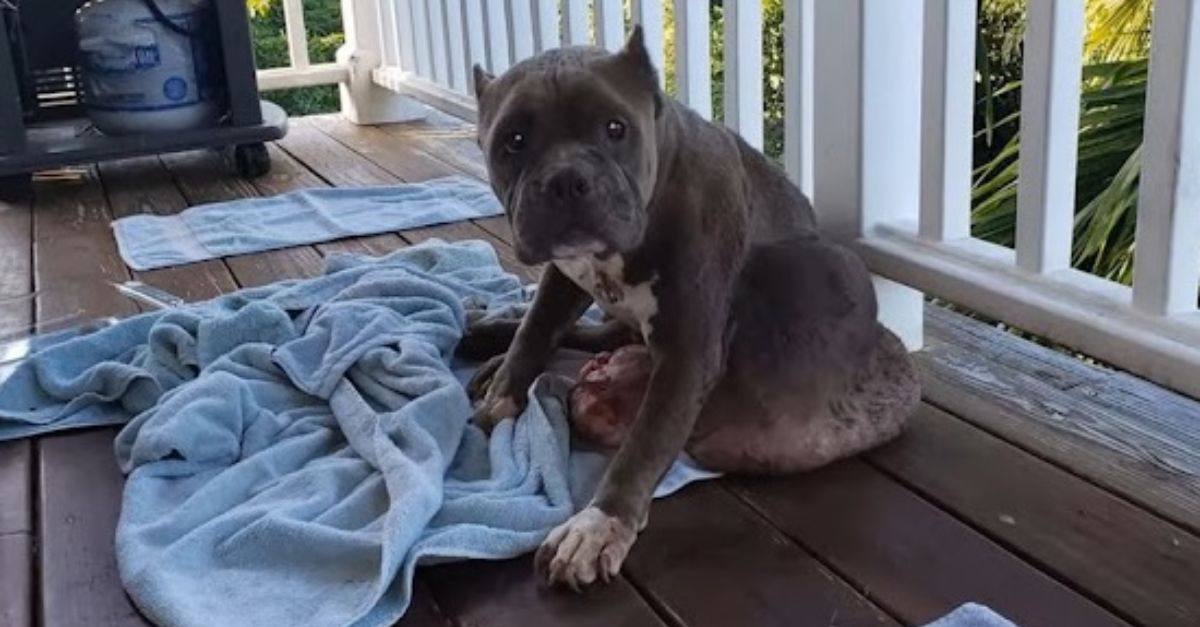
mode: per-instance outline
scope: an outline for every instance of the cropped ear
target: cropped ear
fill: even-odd
[[[494,80],[495,76],[486,71],[480,64],[474,64],[473,69],[475,94],[477,99],[481,97],[487,88]]]
[[[640,82],[654,93],[655,111],[657,116],[662,106],[662,95],[659,87],[657,70],[645,44],[643,28],[640,24],[635,24],[625,44],[620,51],[616,53],[617,60],[621,67],[637,78]]]
[[[643,27],[639,24],[635,24],[624,46],[617,54],[630,68],[634,68],[651,75],[657,76],[656,69],[645,45]]]

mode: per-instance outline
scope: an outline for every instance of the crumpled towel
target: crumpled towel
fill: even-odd
[[[565,404],[570,382],[553,374],[540,377],[529,390],[529,407],[518,420],[501,422],[489,439],[469,422],[471,406],[451,358],[464,326],[464,302],[501,308],[523,301],[522,285],[499,268],[493,249],[481,242],[433,243],[398,251],[383,259],[335,256],[325,276],[253,289],[202,304],[146,314],[93,333],[51,341],[0,384],[0,440],[90,425],[128,423],[115,442],[116,459],[128,475],[116,537],[118,567],[127,592],[148,618],[162,625],[391,625],[406,612],[416,565],[463,558],[502,559],[528,552],[587,501],[608,461],[606,454],[571,447]],[[657,491],[660,497],[694,480],[714,477],[683,460],[677,462]]]

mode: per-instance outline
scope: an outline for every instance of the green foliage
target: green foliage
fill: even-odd
[[[769,157],[778,160],[783,155],[784,133],[784,44],[783,21],[784,0],[763,0],[763,24],[762,57],[763,61],[764,151]],[[713,119],[724,120],[724,14],[722,2],[715,0],[710,3],[710,43]],[[674,93],[674,24],[672,3],[667,3],[667,13],[665,19],[667,34],[667,84],[669,92]]]
[[[282,5],[275,0],[246,0],[252,14],[252,35],[254,42],[257,67],[262,68],[286,67],[290,63]],[[337,49],[344,43],[339,0],[305,0],[304,5],[310,60],[314,63],[333,62]],[[265,96],[282,107],[292,116],[300,116],[337,111],[340,105],[337,86],[322,86],[274,91]]]
[[[1148,0],[1090,0],[1087,7],[1088,33],[1084,54],[1089,61],[1083,72],[1076,189],[1075,225],[1072,260],[1075,267],[1128,284],[1131,280],[1146,87],[1150,8]],[[986,45],[977,58],[980,71],[979,104],[977,108],[976,163],[973,192],[972,232],[975,236],[1004,245],[1013,245],[1018,173],[1021,40],[1017,33],[1023,33],[1024,2],[1016,0],[982,0],[980,41]]]

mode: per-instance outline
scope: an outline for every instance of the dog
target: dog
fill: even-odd
[[[898,338],[876,321],[877,306],[868,271],[857,255],[820,235],[809,199],[771,162],[731,130],[709,122],[663,93],[638,26],[615,54],[595,47],[570,47],[547,51],[521,62],[497,78],[474,67],[479,140],[491,182],[512,227],[514,249],[523,264],[547,264],[532,302],[520,320],[480,320],[469,326],[462,347],[480,357],[495,353],[470,384],[476,402],[475,423],[486,429],[521,412],[527,389],[561,346],[600,351],[642,342],[650,376],[591,503],[549,534],[537,552],[534,563],[549,583],[579,588],[616,577],[639,531],[646,525],[653,490],[670,465],[685,449],[707,469],[746,473],[789,473],[815,468],[885,443],[900,434],[921,398],[911,358]],[[593,302],[608,314],[603,325],[576,324]]]

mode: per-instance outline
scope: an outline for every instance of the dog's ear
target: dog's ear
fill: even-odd
[[[634,68],[651,76],[657,77],[657,72],[645,43],[643,27],[639,24],[635,24],[625,44],[617,54],[630,68]]]
[[[659,88],[657,70],[645,44],[643,28],[640,24],[635,24],[624,46],[616,55],[619,62],[626,70],[630,72],[645,86],[653,91],[656,116],[662,108],[662,94]]]
[[[477,99],[481,97],[487,88],[494,80],[495,76],[486,71],[480,64],[474,64],[473,69],[474,86],[475,94]]]

